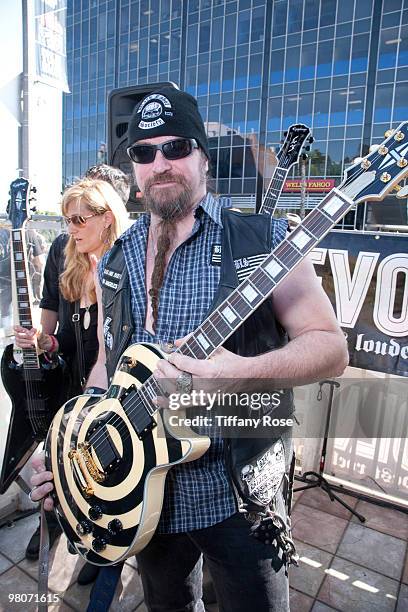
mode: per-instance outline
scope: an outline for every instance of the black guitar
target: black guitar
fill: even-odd
[[[166,474],[175,465],[194,460],[203,455],[210,445],[209,438],[197,435],[187,425],[178,427],[172,424],[171,411],[158,409],[153,399],[162,393],[153,374],[157,361],[165,356],[154,344],[129,345],[121,358],[108,391],[99,398],[84,395],[69,401],[56,414],[46,442],[46,465],[54,474],[54,497],[56,514],[67,537],[81,555],[90,562],[99,565],[115,564],[140,551],[152,538],[158,523],[162,507]],[[258,307],[354,205],[367,199],[380,200],[408,173],[408,121],[392,132],[377,150],[347,169],[340,185],[332,190],[295,230],[276,247],[262,262],[200,325],[176,351],[198,359],[208,359]],[[183,422],[184,410],[178,410],[178,422]]]
[[[275,167],[266,192],[263,199],[259,213],[266,213],[273,216],[280,195],[289,170],[295,163],[297,163],[302,152],[303,147],[306,141],[311,144],[314,140],[310,133],[309,127],[303,124],[295,124],[290,126],[285,134],[285,140],[277,155],[278,163]],[[304,149],[308,150],[309,146]]]
[[[0,480],[0,494],[4,493],[15,479],[24,465],[39,444],[45,437],[53,417],[60,406],[66,398],[63,394],[63,381],[64,371],[61,359],[56,357],[51,360],[46,359],[44,355],[38,356],[34,347],[29,349],[18,349],[12,343],[5,348],[1,361],[1,373],[3,384],[12,402],[12,409]],[[25,226],[28,215],[28,203],[30,196],[30,184],[25,178],[19,178],[11,183],[8,215],[11,222],[11,272],[14,289],[13,296],[15,323],[27,328],[32,328],[31,293],[25,244]]]

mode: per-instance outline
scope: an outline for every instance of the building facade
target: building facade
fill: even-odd
[[[369,146],[382,140],[385,131],[408,117],[408,0],[162,0],[68,0],[67,31],[68,77],[72,94],[64,95],[64,179],[67,184],[85,171],[87,167],[106,158],[106,97],[113,88],[172,81],[196,96],[209,134],[216,190],[245,201],[260,195],[270,172],[271,154],[278,149],[283,133],[291,123],[302,122],[311,127],[315,141],[308,159],[306,172],[309,177],[332,178],[339,184],[344,168],[357,156],[367,153]],[[300,176],[299,167],[295,165],[292,176]]]

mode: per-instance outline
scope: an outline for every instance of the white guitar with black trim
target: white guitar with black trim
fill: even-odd
[[[198,436],[189,428],[173,430],[168,423],[168,410],[159,411],[152,401],[161,392],[152,374],[158,360],[164,356],[157,347],[147,344],[129,346],[122,356],[107,393],[100,398],[81,396],[66,403],[55,417],[46,442],[46,465],[54,474],[56,514],[70,542],[87,561],[99,565],[115,564],[140,551],[153,536],[160,517],[166,474],[172,466],[197,459],[208,449],[210,442],[207,437]],[[344,179],[273,252],[267,255],[264,260],[195,331],[177,350],[181,353],[199,359],[206,359],[234,333],[239,327],[354,205],[367,199],[380,200],[408,173],[408,121],[398,126],[377,150],[346,170]]]

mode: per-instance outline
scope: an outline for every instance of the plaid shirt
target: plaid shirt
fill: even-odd
[[[222,198],[217,200],[209,193],[198,206],[191,236],[175,250],[169,263],[160,293],[159,310],[155,336],[145,330],[146,310],[146,285],[145,281],[146,249],[150,220],[150,215],[142,215],[122,236],[124,256],[129,273],[132,297],[132,310],[135,328],[132,343],[149,342],[171,342],[192,332],[203,321],[215,296],[220,277],[220,266],[212,264],[213,246],[222,244],[221,208],[227,206],[228,199]],[[212,436],[210,449],[200,458],[193,462],[175,466],[168,472],[162,513],[158,529],[162,533],[175,533],[205,528],[222,521],[236,512],[236,505],[223,457],[223,440]],[[274,220],[272,224],[272,243],[274,247],[284,238],[287,226],[286,221]],[[107,254],[100,263],[100,271],[105,265]],[[203,427],[199,433],[206,433]]]

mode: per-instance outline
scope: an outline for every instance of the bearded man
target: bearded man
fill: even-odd
[[[135,109],[128,128],[128,153],[133,162],[136,181],[147,209],[99,263],[103,310],[103,338],[100,342],[101,352],[87,385],[105,390],[124,349],[131,343],[173,343],[191,333],[241,280],[236,264],[244,254],[248,261],[273,250],[285,236],[287,229],[285,220],[272,220],[264,215],[242,215],[227,210],[224,198],[217,199],[207,191],[206,180],[209,161],[208,141],[195,98],[168,86],[145,97]],[[278,532],[269,544],[250,536],[252,526],[261,519],[245,492],[245,483],[266,456],[272,473],[289,468],[292,442],[288,434],[275,438],[227,440],[215,430],[210,430],[211,446],[198,460],[172,467],[167,476],[163,507],[156,534],[137,556],[147,607],[151,612],[203,611],[201,578],[203,554],[213,580],[221,612],[288,611],[289,599],[286,566],[288,553]],[[342,374],[347,362],[346,342],[310,262],[304,260],[230,339],[207,360],[197,359],[175,352],[159,362],[154,375],[159,382],[188,379],[190,389],[200,389],[203,381],[228,382],[227,389],[251,389],[269,385],[272,378],[276,389],[283,388],[279,416],[293,414],[291,387]],[[286,519],[283,487],[277,487],[273,500],[263,509]],[[33,476],[33,498],[39,498],[50,490],[44,473]],[[272,404],[268,413],[275,414]]]

